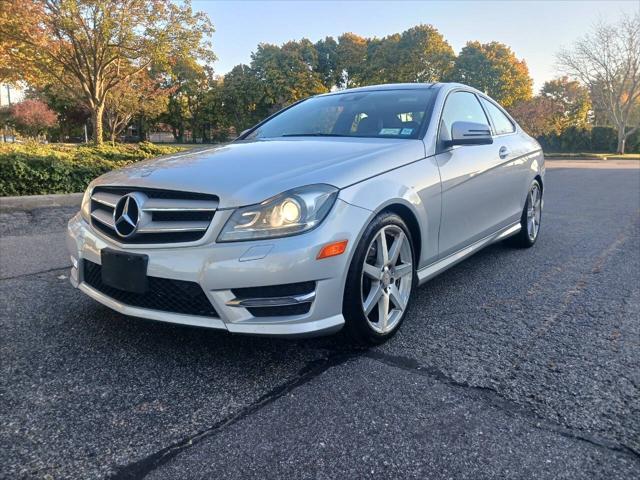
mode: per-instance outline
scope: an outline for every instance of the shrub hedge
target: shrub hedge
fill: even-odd
[[[569,128],[564,131],[559,135],[554,134],[542,136],[537,139],[540,143],[543,149],[548,152],[565,153],[574,153],[585,152],[604,153],[615,152],[617,147],[617,135],[616,130],[610,127],[592,127],[591,129]],[[625,151],[628,153],[636,153],[640,152],[640,129],[627,138]]]
[[[85,145],[45,144],[0,144],[0,196],[83,192],[89,182],[98,176],[111,170],[145,159],[164,154],[174,153],[183,149],[183,147],[169,146],[160,146],[145,142],[138,144],[105,145],[101,147]]]

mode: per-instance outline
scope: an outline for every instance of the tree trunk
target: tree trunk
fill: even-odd
[[[625,132],[625,128],[621,126],[618,130],[617,152],[619,154],[624,154],[625,152],[626,137]]]
[[[94,107],[92,111],[93,135],[93,140],[96,145],[103,145],[103,119],[104,105],[99,105]]]

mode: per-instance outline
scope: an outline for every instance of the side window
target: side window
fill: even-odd
[[[488,126],[489,122],[477,98],[473,93],[460,91],[452,93],[448,96],[442,113],[439,137],[441,141],[451,140],[451,130],[452,126],[455,121],[465,121],[483,124]]]
[[[509,118],[497,107],[491,102],[483,98],[480,98],[483,104],[492,120],[496,130],[495,134],[500,135],[509,133],[513,133],[515,131],[515,127]]]

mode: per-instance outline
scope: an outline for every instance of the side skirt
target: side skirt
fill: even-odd
[[[521,229],[520,221],[511,225],[477,241],[474,243],[460,250],[417,271],[419,284],[423,284],[445,270],[451,267],[485,247],[493,243],[507,238],[518,233]]]

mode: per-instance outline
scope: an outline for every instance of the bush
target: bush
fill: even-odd
[[[546,152],[569,153],[578,153],[583,152],[606,153],[615,152],[617,145],[617,135],[616,130],[610,127],[593,127],[590,129],[585,129],[572,127],[567,129],[560,134],[551,134],[538,137],[538,141]],[[625,151],[628,153],[636,153],[640,152],[640,129],[627,138],[626,147]]]
[[[0,196],[83,192],[90,181],[102,174],[138,161],[164,154],[174,153],[183,149],[182,147],[156,145],[147,143],[97,147],[85,145],[80,146],[59,144],[53,145],[33,144],[0,144]]]

